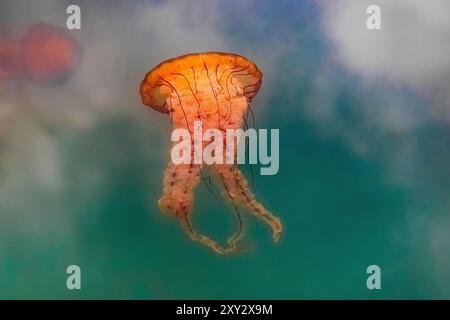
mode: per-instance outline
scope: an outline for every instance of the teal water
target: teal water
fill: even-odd
[[[175,221],[158,210],[156,203],[161,193],[161,180],[168,149],[168,141],[149,146],[145,127],[134,124],[124,116],[107,120],[82,136],[68,136],[60,142],[68,152],[64,163],[69,177],[78,190],[68,190],[60,214],[73,221],[73,232],[65,235],[23,238],[14,234],[3,235],[9,242],[2,254],[3,267],[0,276],[1,298],[143,298],[147,299],[186,298],[286,298],[293,299],[326,298],[435,298],[444,296],[434,274],[433,259],[421,241],[423,230],[411,230],[408,214],[414,211],[412,195],[404,189],[388,182],[381,166],[375,162],[352,155],[346,147],[332,139],[319,137],[307,123],[286,121],[280,129],[281,137],[280,170],[278,176],[255,176],[256,194],[265,205],[280,216],[286,229],[279,244],[272,244],[269,230],[260,222],[247,217],[248,233],[245,241],[250,250],[235,256],[218,256],[188,240]],[[233,229],[233,219],[207,192],[203,186],[197,192],[194,220],[198,228],[219,239],[226,239]],[[95,195],[84,193],[83,188],[89,189],[88,182],[76,181],[83,169],[103,165],[109,182],[105,189]],[[68,291],[65,287],[65,268],[71,264],[80,265],[82,272],[82,290],[78,292]],[[377,263],[382,269],[382,290],[377,292],[366,289],[366,267]]]

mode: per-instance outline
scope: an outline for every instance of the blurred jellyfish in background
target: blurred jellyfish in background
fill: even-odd
[[[24,32],[6,35],[0,38],[0,145],[3,159],[0,163],[0,168],[8,164],[8,157],[14,154],[20,157],[20,153],[17,149],[17,141],[13,138],[18,135],[23,136],[29,143],[33,144],[37,136],[41,136],[46,140],[49,136],[41,132],[42,121],[34,115],[34,104],[37,100],[25,90],[27,85],[42,87],[43,92],[50,96],[54,95],[48,90],[60,88],[76,70],[80,63],[81,53],[81,45],[72,34],[60,27],[44,22],[40,22],[29,25]],[[54,109],[54,105],[47,105],[46,112],[50,108]]]
[[[55,84],[59,83],[75,71],[80,61],[80,45],[69,33],[62,29],[45,23],[39,23],[30,28],[22,40],[22,61],[25,78],[29,81],[37,83],[50,83]]]
[[[33,96],[23,92],[26,85],[40,86],[46,89],[55,88],[64,84],[80,65],[81,57],[81,45],[72,34],[60,27],[45,22],[33,23],[21,33],[11,34],[0,37],[0,123],[2,127],[0,135],[6,134],[9,126],[15,126],[8,123],[29,115],[27,110],[33,107]]]
[[[24,35],[19,38],[10,38],[0,39],[0,78],[1,82],[11,80],[26,81],[38,84],[49,84],[56,85],[60,83],[70,75],[75,70],[79,63],[80,59],[80,44],[65,30],[47,23],[38,23],[31,26]]]
[[[61,27],[45,22],[32,23],[27,22],[20,26],[12,26],[7,34],[0,36],[0,194],[2,218],[0,220],[4,222],[18,220],[27,210],[20,209],[17,203],[17,197],[24,194],[25,187],[34,190],[33,183],[40,185],[43,191],[40,195],[34,191],[27,192],[42,196],[58,186],[58,154],[54,139],[49,132],[51,125],[45,118],[45,114],[52,114],[60,104],[56,98],[53,104],[46,103],[46,109],[36,110],[34,105],[39,104],[40,96],[31,93],[34,87],[42,92],[41,96],[47,96],[54,99],[53,90],[65,91],[67,82],[79,67],[81,59],[81,47],[80,43],[73,34]]]

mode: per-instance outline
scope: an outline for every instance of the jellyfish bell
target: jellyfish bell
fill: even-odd
[[[57,84],[65,80],[77,67],[80,61],[80,45],[66,30],[46,23],[39,23],[30,27],[22,39],[22,57],[24,74],[28,81],[40,84]]]
[[[161,113],[170,114],[173,130],[181,128],[193,132],[195,123],[200,123],[202,130],[216,129],[222,131],[242,128],[244,124],[244,117],[249,105],[261,86],[263,74],[251,60],[236,54],[217,52],[204,52],[185,55],[162,62],[147,73],[139,88],[143,104]],[[164,173],[163,184],[163,194],[158,203],[162,210],[178,218],[186,232],[191,239],[207,246],[219,254],[233,253],[238,249],[238,243],[244,234],[241,217],[239,209],[243,209],[266,222],[272,230],[273,241],[278,241],[282,230],[281,221],[265,208],[256,198],[249,186],[247,180],[236,164],[215,164],[207,165],[193,161],[189,163],[177,164],[171,161]],[[202,168],[211,172],[218,187],[236,215],[237,231],[228,238],[226,247],[195,230],[192,225],[192,212],[195,189],[202,179]],[[192,155],[191,159],[195,159],[197,150],[193,147],[199,143],[191,135]],[[202,140],[201,145],[207,147]]]
[[[144,80],[141,84],[141,91],[142,102],[159,112],[170,113],[170,101],[168,105],[167,100],[174,91],[196,98],[193,93],[197,94],[200,93],[200,98],[205,98],[210,101],[216,94],[210,95],[207,89],[213,89],[228,99],[246,98],[249,103],[258,91],[262,81],[262,73],[255,64],[246,58],[239,55],[219,52],[200,53],[188,54],[164,61],[148,72]],[[211,107],[210,104],[204,104],[203,108]],[[234,82],[229,81],[235,81],[240,82],[239,86]],[[212,108],[217,109],[213,104]],[[222,86],[225,82],[226,87]],[[238,88],[241,92],[237,92]]]

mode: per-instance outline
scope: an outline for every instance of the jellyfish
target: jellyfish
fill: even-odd
[[[147,73],[140,86],[140,92],[143,104],[159,112],[170,115],[173,129],[183,128],[192,133],[194,129],[194,122],[201,123],[203,132],[209,129],[227,130],[243,128],[245,116],[251,102],[261,86],[263,74],[251,60],[236,54],[217,52],[204,52],[184,55],[164,61]],[[238,244],[245,232],[240,213],[242,209],[265,222],[271,228],[273,240],[278,241],[282,231],[280,219],[267,210],[256,198],[246,178],[235,162],[231,164],[197,164],[193,159],[190,163],[176,164],[170,161],[164,173],[163,182],[163,194],[158,202],[160,209],[164,212],[177,218],[185,231],[191,239],[208,247],[218,254],[229,254],[241,249]],[[192,213],[195,189],[203,179],[203,169],[208,169],[216,186],[235,215],[236,219],[237,229],[227,240],[227,244],[223,245],[196,230],[192,223]],[[194,153],[196,148],[189,149]],[[197,143],[192,139],[191,144]]]
[[[18,37],[10,37],[0,38],[0,82],[13,80],[18,81],[26,81],[37,84],[57,84],[66,79],[76,68],[80,61],[81,52],[79,43],[64,29],[45,23],[37,23],[28,28],[26,32]]]
[[[29,28],[29,29],[22,39],[22,53],[23,69],[27,80],[36,83],[52,84],[59,83],[64,80],[75,70],[79,63],[81,52],[79,43],[64,29],[45,23],[37,23]]]

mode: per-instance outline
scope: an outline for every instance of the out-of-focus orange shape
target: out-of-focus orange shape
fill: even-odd
[[[45,23],[39,23],[31,27],[22,39],[22,53],[23,69],[26,77],[30,81],[41,83],[56,82],[66,77],[77,67],[80,57],[80,47],[77,41],[65,30]]]

